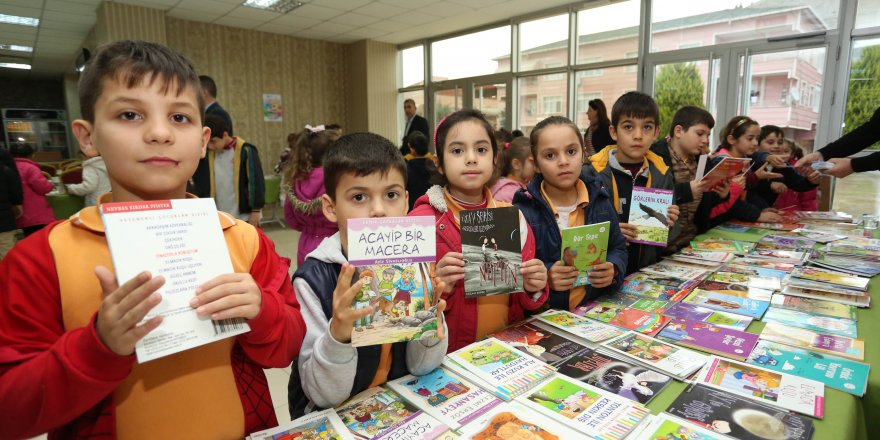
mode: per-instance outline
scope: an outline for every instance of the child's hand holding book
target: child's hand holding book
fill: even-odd
[[[108,349],[121,356],[128,356],[134,353],[137,342],[161,324],[163,316],[157,315],[141,325],[137,325],[153,308],[161,302],[161,295],[155,292],[166,283],[163,276],[152,277],[149,272],[142,272],[119,287],[115,275],[108,269],[99,265],[95,270],[104,294],[104,299],[99,310],[95,325],[97,335]]]
[[[523,287],[526,292],[533,293],[543,290],[547,283],[547,270],[542,261],[538,259],[532,259],[522,263],[520,270],[523,277]]]
[[[562,261],[557,261],[549,270],[548,275],[550,288],[555,291],[564,291],[569,290],[573,287],[574,283],[577,279],[579,271],[577,267],[565,265]]]
[[[614,281],[614,277],[616,270],[612,262],[603,262],[592,267],[588,277],[591,285],[595,288],[603,288],[609,286]]]
[[[455,284],[460,280],[464,280],[464,267],[465,263],[463,254],[458,252],[449,252],[437,262],[436,269],[436,275],[438,280],[444,282],[444,287],[436,289],[436,291],[446,293],[451,293]]]
[[[215,277],[196,289],[195,296],[190,303],[200,317],[209,316],[213,320],[217,321],[232,318],[244,318],[249,320],[254,318],[258,315],[261,308],[262,292],[260,288],[249,273],[230,273]]]
[[[355,322],[364,317],[373,313],[373,306],[367,306],[356,310],[352,306],[355,296],[360,290],[364,283],[362,279],[351,285],[352,278],[355,272],[355,267],[348,264],[344,264],[337,280],[337,283],[333,293],[333,314],[330,323],[330,334],[338,342],[347,344],[351,342],[352,334]]]

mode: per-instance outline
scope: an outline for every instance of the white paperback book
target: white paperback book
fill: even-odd
[[[117,280],[121,285],[145,270],[155,276],[164,276],[165,284],[158,290],[163,300],[144,318],[147,320],[157,315],[163,315],[163,321],[158,327],[138,342],[136,346],[137,360],[142,363],[250,331],[244,319],[216,321],[199,317],[190,302],[199,286],[220,275],[234,272],[214,201],[213,199],[177,199],[151,201],[107,203],[100,205],[101,214]]]
[[[602,348],[616,354],[621,355],[647,367],[670,375],[678,379],[683,380],[702,368],[708,361],[709,357],[694,351],[670,344],[640,333],[630,332],[622,336],[608,341],[602,344]]]
[[[459,431],[459,437],[463,439],[576,439],[584,436],[567,425],[555,421],[526,407],[516,401],[511,402],[504,402],[494,407],[489,411],[462,427]]]
[[[504,400],[508,401],[530,389],[549,377],[555,372],[555,368],[531,356],[525,354],[511,345],[494,338],[490,337],[484,340],[475,342],[447,355],[443,362],[444,366],[490,391]]]
[[[333,409],[328,409],[311,413],[292,421],[282,424],[277,427],[257,432],[248,437],[251,440],[275,439],[280,437],[293,439],[300,438],[355,440],[354,436],[350,433],[343,422]]]

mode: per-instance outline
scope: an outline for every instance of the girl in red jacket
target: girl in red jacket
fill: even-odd
[[[440,122],[436,128],[434,142],[437,147],[436,159],[441,185],[432,186],[424,196],[420,197],[409,215],[417,216],[434,215],[436,219],[438,261],[435,275],[448,286],[442,296],[447,301],[446,318],[450,352],[456,350],[499,330],[511,323],[523,319],[525,310],[536,310],[547,300],[547,270],[541,261],[535,258],[535,236],[520,214],[520,225],[523,263],[521,269],[525,292],[470,298],[464,298],[464,257],[462,253],[459,214],[461,210],[502,207],[511,204],[495,201],[486,185],[492,177],[497,151],[497,144],[491,127],[479,111],[464,108],[449,115]]]

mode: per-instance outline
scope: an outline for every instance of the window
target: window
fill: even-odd
[[[668,133],[673,116],[678,109],[684,106],[689,105],[706,108],[708,83],[708,59],[691,62],[664,64],[656,65],[654,73],[654,90],[653,95],[658,105],[660,111],[661,133]],[[759,93],[752,95],[750,92],[750,101],[759,99]]]
[[[551,66],[556,67],[566,65],[568,61],[568,36],[569,20],[568,13],[526,22],[519,24],[520,45],[519,62],[519,71],[527,71]]]
[[[420,85],[424,86],[424,47],[420,45],[410,48],[404,49],[399,52],[401,73],[400,78],[401,82],[399,86],[403,88]]]
[[[588,69],[590,70],[585,70],[577,73],[581,74],[586,77],[599,77],[603,76],[604,72],[604,69]]]
[[[497,84],[475,85],[473,89],[473,98],[472,107],[482,112],[490,124],[496,129],[501,128],[506,126],[506,97],[507,87],[505,83]]]
[[[622,54],[638,50],[640,9],[639,0],[630,0],[583,10],[578,12],[577,21],[577,47],[576,54],[577,64],[590,63],[589,59],[598,55],[602,59],[614,60],[620,59]]]
[[[597,99],[602,99],[602,92],[588,92],[586,93],[578,93],[577,98],[575,111],[579,114],[587,111],[588,104],[590,100]]]
[[[549,81],[558,81],[563,79],[565,75],[562,73],[554,73],[556,74],[552,74],[544,75],[544,80]],[[560,63],[551,63],[545,66],[547,68],[555,68],[560,67],[563,65]]]
[[[567,73],[561,73],[563,79],[550,81],[544,79],[545,75],[534,77],[522,77],[518,79],[519,99],[517,125],[527,136],[536,123],[551,115],[565,115],[567,111]],[[534,81],[529,78],[536,78]]]
[[[432,54],[432,81],[438,81],[483,75],[510,71],[511,26],[501,27],[433,42],[431,46]]]
[[[880,26],[880,0],[858,0],[857,13],[855,27],[858,28],[864,28]]]
[[[561,96],[547,96],[543,98],[543,109],[545,114],[549,114],[552,113],[557,114],[562,113],[562,103],[563,101]]]
[[[638,65],[636,64],[632,64],[634,65],[625,66],[624,68],[624,72],[627,73],[636,73],[638,69]],[[633,52],[629,52],[625,53],[624,58],[627,59],[637,59],[638,57],[638,53],[639,52],[635,51]]]
[[[598,76],[591,74],[589,70],[577,72],[575,79],[575,94],[578,98],[575,115],[571,118],[581,130],[586,130],[590,124],[586,113],[588,101],[592,99],[602,99],[607,109],[608,117],[615,101],[626,92],[637,89],[637,73],[627,71],[628,66],[605,68],[608,74]],[[580,104],[583,98],[583,105]]]

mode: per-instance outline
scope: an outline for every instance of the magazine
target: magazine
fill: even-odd
[[[761,339],[828,354],[840,356],[859,361],[864,361],[864,341],[859,339],[819,333],[796,327],[771,322],[766,324],[760,336]]]
[[[557,365],[584,348],[584,346],[561,336],[537,327],[527,322],[521,322],[491,335],[492,337],[505,342],[514,347],[551,365]]]
[[[684,319],[675,319],[668,324],[657,336],[656,338],[674,343],[678,345],[743,361],[747,358],[758,341],[758,334],[729,329],[699,321],[695,321]]]
[[[520,226],[520,213],[516,207],[505,207],[461,211],[460,216],[462,251],[465,260],[464,289],[466,298],[509,293],[523,291],[523,281],[520,271],[522,260],[521,252],[522,246]]]
[[[607,354],[586,348],[558,365],[558,373],[586,383],[628,399],[643,404],[647,404],[671,382],[671,378],[664,374],[618,359]]]
[[[774,308],[781,308],[819,315],[856,321],[856,310],[853,306],[841,304],[834,302],[776,294],[771,300],[771,306]]]
[[[846,359],[821,354],[790,346],[762,340],[757,345],[749,357],[748,362],[774,371],[787,373],[821,382],[830,387],[858,396],[863,396],[866,390],[870,365]]]
[[[582,436],[579,432],[567,426],[567,424],[559,423],[539,413],[517,401],[503,402],[462,427],[459,431],[460,439],[489,440],[520,439],[561,440],[575,439]]]
[[[709,191],[723,184],[744,171],[748,170],[751,159],[747,158],[736,158],[729,156],[723,156],[719,162],[707,172],[704,171],[707,167],[709,160],[707,155],[701,155],[699,160],[696,174],[693,180],[700,181],[704,180],[708,182],[705,190]]]
[[[697,377],[697,382],[748,398],[785,409],[821,419],[824,415],[824,384],[813,380],[774,371],[748,364],[713,356]]]
[[[352,397],[337,408],[336,412],[350,432],[356,437],[363,439],[401,439],[413,440],[420,439],[436,439],[447,433],[449,428],[434,418],[423,412],[395,392],[374,386]],[[397,435],[402,432],[406,434]]]
[[[726,440],[730,438],[720,435],[703,427],[688,422],[669,415],[664,413],[652,417],[641,425],[635,433],[628,439],[633,440],[668,440],[672,439],[717,440]]]
[[[650,335],[654,335],[669,322],[669,318],[660,314],[648,312],[642,310],[625,307],[616,306],[612,304],[594,301],[590,301],[582,305],[575,309],[574,313],[580,315],[619,327]]]
[[[556,369],[541,361],[523,354],[515,348],[501,341],[491,337],[484,340],[475,342],[454,352],[448,354],[442,364],[451,370],[487,389],[492,391],[499,397],[505,400],[510,400],[526,391],[552,375]]]
[[[696,289],[682,302],[698,305],[709,308],[749,316],[759,320],[769,306],[769,301],[760,301],[748,298],[743,298],[700,289]]]
[[[675,346],[639,333],[631,332],[606,342],[601,345],[616,354],[635,361],[650,368],[667,374],[681,380],[688,377],[703,366],[709,360],[706,356],[684,348]]]
[[[694,321],[700,321],[722,327],[743,331],[749,326],[753,319],[747,316],[715,310],[687,303],[676,303],[666,310],[663,314],[672,318],[679,318],[688,319]]]
[[[635,239],[630,240],[630,242],[657,246],[666,247],[668,242],[669,226],[667,217],[669,208],[673,203],[673,190],[658,189],[633,186],[632,192],[628,223],[637,226]]]
[[[560,310],[548,310],[536,316],[539,321],[547,324],[593,343],[598,343],[619,336],[625,332],[625,331],[609,325],[596,321],[584,318],[568,311]]]
[[[269,439],[274,440],[303,438],[346,440],[354,440],[355,438],[348,430],[346,426],[332,408],[322,411],[312,412],[298,419],[282,424],[277,427],[253,433],[247,438],[251,440],[258,440]]]
[[[578,286],[590,284],[588,278],[589,272],[593,266],[605,262],[607,254],[610,221],[596,224],[580,226],[561,230],[562,243],[561,260],[565,266],[575,266],[578,270],[578,276],[573,285]]]
[[[770,307],[762,319],[765,322],[773,322],[809,330],[820,333],[834,334],[853,338],[857,337],[857,328],[856,321],[843,318],[837,318],[811,314],[804,312],[782,308]]]

